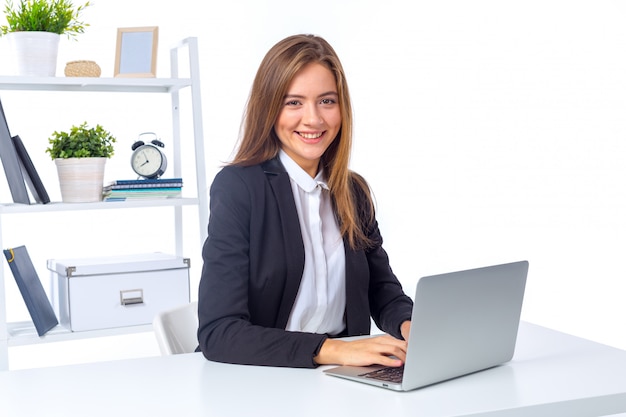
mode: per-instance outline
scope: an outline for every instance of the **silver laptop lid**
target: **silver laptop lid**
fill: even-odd
[[[342,366],[324,370],[328,374],[394,390],[407,391],[495,366],[511,360],[514,353],[528,269],[528,261],[510,263],[423,277],[417,283],[407,355],[402,382],[398,384],[363,376],[383,366],[358,367]]]
[[[510,263],[424,277],[417,284],[403,383],[403,389],[411,389],[492,367],[508,361],[513,357],[519,324],[528,268],[528,261]]]

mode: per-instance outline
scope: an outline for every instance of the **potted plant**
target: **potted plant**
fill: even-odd
[[[7,24],[0,27],[0,35],[7,36],[16,54],[17,67],[20,75],[51,76],[56,75],[56,70],[59,40],[61,35],[67,35],[70,39],[83,32],[88,25],[81,20],[81,15],[85,8],[90,5],[89,1],[76,7],[70,0],[19,0],[17,6],[10,0],[6,0],[4,12]]]
[[[63,202],[93,202],[102,200],[102,193],[105,163],[107,159],[113,156],[116,139],[99,124],[95,127],[91,127],[85,122],[78,126],[72,126],[69,132],[55,131],[49,139],[49,146],[46,150],[54,161],[56,165],[59,178],[62,197]]]

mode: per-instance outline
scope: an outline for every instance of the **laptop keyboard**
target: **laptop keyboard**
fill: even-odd
[[[365,373],[360,375],[361,376],[367,378],[375,379],[390,382],[397,383],[401,383],[403,376],[404,366],[399,367],[388,367]]]

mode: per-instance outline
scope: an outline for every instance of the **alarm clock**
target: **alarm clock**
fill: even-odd
[[[159,178],[165,172],[167,165],[167,160],[165,155],[162,150],[165,146],[160,140],[156,139],[155,133],[150,132],[146,132],[139,135],[138,140],[132,145],[131,166],[135,173],[144,178],[151,179]],[[153,135],[155,138],[149,142],[145,142],[140,138],[147,135]]]

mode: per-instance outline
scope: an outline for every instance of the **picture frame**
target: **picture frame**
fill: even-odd
[[[158,26],[151,26],[149,27],[136,27],[118,28],[117,33],[116,54],[115,58],[114,77],[156,77],[158,37]]]

